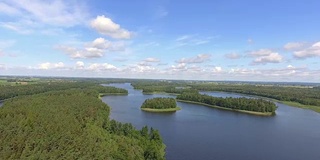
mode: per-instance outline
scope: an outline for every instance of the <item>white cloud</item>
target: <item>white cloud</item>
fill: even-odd
[[[103,38],[98,38],[96,39],[87,46],[90,46],[94,48],[101,49],[102,49],[110,51],[121,51],[125,49],[125,43],[120,41],[116,42],[112,42],[107,40]]]
[[[58,46],[55,48],[63,52],[69,56],[74,59],[81,58],[98,58],[103,57],[106,52],[111,51],[121,51],[125,50],[125,43],[123,42],[113,42],[106,40],[103,38],[98,38],[91,42],[87,43],[83,46],[85,46],[83,49],[79,49],[74,47],[63,45]]]
[[[1,12],[9,15],[15,15],[20,13],[19,10],[5,3],[1,2],[0,3],[0,14]]]
[[[156,58],[150,58],[150,57],[145,59],[142,61],[151,63],[160,62],[160,60]]]
[[[184,63],[180,63],[177,65],[172,65],[169,69],[169,70],[174,71],[183,71],[187,69],[186,64]]]
[[[274,52],[268,49],[261,49],[259,50],[251,51],[249,54],[249,55],[254,57],[267,56],[271,54],[272,53]]]
[[[2,8],[1,12],[12,15],[18,15],[22,19],[29,19],[29,20],[55,26],[64,26],[68,27],[84,23],[87,19],[88,16],[85,8],[82,4],[77,1],[68,1],[54,0],[50,1],[34,0],[4,0],[0,8]]]
[[[180,63],[203,63],[210,60],[211,56],[211,54],[199,54],[195,57],[187,58],[183,58],[175,62]]]
[[[253,64],[257,65],[260,64],[275,63],[279,63],[283,61],[283,56],[278,53],[268,49],[259,49],[261,50],[252,51],[248,54],[249,56],[254,57],[256,58],[253,60]]]
[[[132,33],[127,30],[123,29],[119,24],[114,23],[111,19],[106,17],[103,15],[101,16],[97,16],[96,19],[92,20],[91,23],[91,27],[93,28],[101,34],[109,36],[116,39],[128,39],[132,37]]]
[[[74,68],[79,69],[84,69],[85,65],[84,62],[80,61],[77,61],[76,63],[76,67]]]
[[[65,46],[58,46],[57,49],[62,51],[69,56],[74,59],[81,58],[98,58],[103,56],[104,54],[104,50],[96,48],[88,47],[89,48],[79,49],[73,47]]]
[[[216,66],[215,68],[214,66],[213,72],[216,73],[222,72],[222,67]]]
[[[287,68],[290,69],[294,69],[295,67],[291,65],[288,65]]]
[[[294,52],[294,56],[299,59],[301,59],[313,57],[320,57],[320,42],[317,42],[313,44],[313,45],[301,50],[296,51]]]
[[[282,62],[283,58],[280,54],[276,53],[272,53],[266,56],[262,56],[255,59],[254,62],[255,64],[259,64],[274,63],[278,63]]]
[[[90,64],[87,69],[88,70],[97,71],[112,70],[116,70],[117,68],[113,65],[106,63],[101,63],[103,64],[97,63],[92,63],[94,64]]]
[[[46,70],[51,69],[60,69],[65,67],[64,63],[60,62],[56,63],[44,62],[46,63],[42,63],[38,65],[38,69]]]
[[[236,53],[227,53],[229,54],[225,54],[225,57],[229,59],[238,59],[242,57],[240,54]]]
[[[213,39],[218,37],[219,36],[211,37],[201,37],[196,34],[192,34],[194,35],[183,35],[175,39],[175,46],[173,48],[185,46],[193,46],[200,45],[208,43]]]
[[[33,30],[27,28],[21,27],[26,25],[22,24],[24,23],[9,22],[3,23],[5,22],[0,22],[0,26],[6,29],[8,29],[16,32],[22,34],[29,34],[33,33]]]
[[[287,43],[285,46],[284,44],[284,49],[288,50],[289,51],[294,51],[299,50],[305,47],[306,45],[306,43],[304,42],[291,42]]]
[[[2,70],[6,69],[6,65],[4,64],[0,64],[0,70]]]
[[[156,70],[156,68],[151,66],[145,66],[137,65],[135,66],[130,68],[130,71],[133,73],[144,73],[155,72]]]

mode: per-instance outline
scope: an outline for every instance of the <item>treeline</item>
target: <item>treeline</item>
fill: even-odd
[[[151,99],[146,99],[142,105],[141,108],[145,108],[160,109],[164,109],[175,108],[177,107],[176,102],[174,98],[153,98]]]
[[[130,124],[124,124],[114,121],[109,121],[109,115],[110,109],[107,105],[97,98],[99,91],[91,89],[68,89],[70,90],[56,91],[26,96],[21,96],[7,100],[0,109],[0,159],[117,159],[121,160],[152,159],[164,159],[164,145],[158,131],[145,127],[141,130],[137,130]]]
[[[52,82],[33,84],[28,85],[12,86],[0,86],[0,100],[2,100],[19,96],[27,95],[31,95],[51,91],[56,91],[69,89],[74,88],[81,88],[79,89],[90,88],[96,90],[97,90],[101,93],[129,93],[124,89],[122,89],[108,86],[104,87],[100,85],[95,83],[85,82],[77,82],[64,81],[60,82]]]
[[[96,85],[89,87],[89,89],[93,89],[98,91],[100,93],[106,93],[104,94],[111,93],[115,93],[128,94],[128,91],[126,89],[118,88],[111,86],[107,86]]]
[[[142,80],[140,81],[131,83],[134,88],[143,90],[143,93],[145,93],[162,92],[179,94],[186,92],[193,93],[198,93],[198,91],[187,86],[187,83],[186,83],[182,81],[166,81],[146,80]]]
[[[177,99],[182,100],[196,102],[202,103],[210,105],[222,107],[231,109],[242,110],[260,112],[268,112],[275,113],[276,107],[276,105],[272,102],[261,99],[257,99],[243,98],[245,97],[239,98],[235,98],[227,97],[229,98],[213,97],[208,95],[189,93],[185,93],[180,95],[179,96],[178,94]]]
[[[165,154],[164,150],[166,146],[162,143],[162,139],[158,130],[156,130],[151,127],[150,129],[146,126],[144,126],[141,130],[137,130],[131,125],[133,124],[125,123],[125,124],[118,122],[114,120],[111,120],[110,123],[109,132],[112,134],[120,136],[124,136],[139,140],[139,145],[143,147],[141,148],[144,150],[143,154],[143,158],[147,160],[160,159],[164,159]],[[125,156],[120,159],[126,159],[126,157]],[[128,145],[127,145],[127,147],[133,147]]]
[[[316,87],[314,88],[304,88],[290,87],[268,86],[243,85],[233,85],[229,84],[227,85],[221,84],[217,85],[213,84],[205,83],[203,84],[191,85],[194,89],[206,91],[219,91],[232,92],[246,94],[261,96],[276,99],[282,101],[289,101],[296,102],[307,105],[312,105],[319,106],[320,108],[320,89]]]

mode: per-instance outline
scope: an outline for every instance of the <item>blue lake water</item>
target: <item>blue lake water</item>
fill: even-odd
[[[211,159],[228,160],[232,159],[249,160],[282,160],[286,159],[295,160],[320,160],[320,114],[312,111],[288,106],[280,103],[276,103],[278,108],[274,117],[264,117],[216,109],[199,105],[177,102],[177,104],[183,109],[174,113],[156,113],[144,112],[139,109],[146,98],[161,97],[174,97],[176,96],[158,94],[152,95],[145,95],[139,90],[134,90],[130,84],[126,83],[120,84],[111,84],[112,86],[127,89],[130,94],[123,96],[106,96],[101,99],[111,107],[111,118],[121,122],[132,123],[136,128],[140,129],[146,125],[150,126],[159,130],[166,145],[167,160],[206,160]],[[245,95],[221,92],[201,92],[203,93],[218,97],[248,97]]]

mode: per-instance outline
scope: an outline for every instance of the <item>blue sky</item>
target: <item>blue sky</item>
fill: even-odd
[[[56,0],[45,1],[37,0],[0,0],[0,75],[62,76],[77,77],[148,78],[210,80],[280,81],[320,82],[320,12],[319,8],[320,2],[316,0],[279,1],[273,0],[264,1],[246,0],[241,1],[231,0],[218,1],[208,0],[195,1],[169,0],[152,1],[148,0],[127,1],[123,0],[88,0],[80,1],[72,0],[68,1]]]

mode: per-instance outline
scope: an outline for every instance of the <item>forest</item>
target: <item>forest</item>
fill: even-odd
[[[140,130],[135,129],[131,124],[124,124],[109,119],[110,107],[97,98],[100,92],[124,92],[112,88],[85,84],[79,83],[72,83],[60,84],[46,84],[19,86],[21,90],[13,86],[12,91],[8,88],[1,90],[2,99],[8,98],[0,109],[0,159],[80,159],[114,159],[125,160],[130,159],[134,160],[139,159],[164,159],[165,151],[165,146],[158,131],[152,128],[144,127]]]
[[[108,86],[104,87],[100,87],[100,84],[98,84],[90,82],[84,82],[66,81],[63,81],[59,82],[45,82],[34,84],[25,85],[11,86],[10,85],[0,86],[0,100],[2,100],[19,96],[26,95],[30,95],[47,92],[50,91],[56,91],[69,89],[74,88],[82,88],[94,89],[99,91],[99,93],[120,93],[127,94],[128,92],[124,89],[117,88]]]
[[[270,98],[295,107],[310,109],[317,112],[320,112],[320,88],[319,84],[313,84],[289,83],[280,83],[246,82],[225,82],[195,81],[189,81],[161,80],[142,80],[140,81],[133,81],[132,84],[135,89],[142,89],[144,93],[162,92],[171,93],[175,93],[179,94],[187,92],[194,93],[201,91],[216,91],[229,92],[252,95]]]
[[[143,103],[141,107],[141,108],[145,108],[160,109],[164,109],[175,108],[177,107],[176,102],[174,98],[164,98],[160,97],[158,98],[146,99]]]
[[[245,97],[239,98],[232,98],[230,97],[226,98],[214,97],[197,93],[184,93],[182,94],[177,96],[177,99],[186,101],[197,102],[207,104],[209,105],[222,107],[237,110],[241,110],[259,112],[269,112],[275,114],[276,106],[273,102],[267,101],[262,99],[258,99],[244,98]]]
[[[205,83],[201,84],[197,84],[189,85],[193,88],[198,90],[209,91],[219,91],[230,92],[246,94],[253,95],[261,96],[271,98],[282,101],[288,101],[297,102],[306,105],[312,105],[319,106],[320,108],[320,91],[319,87],[309,88],[287,87],[275,86],[241,85],[219,84],[220,85]]]

